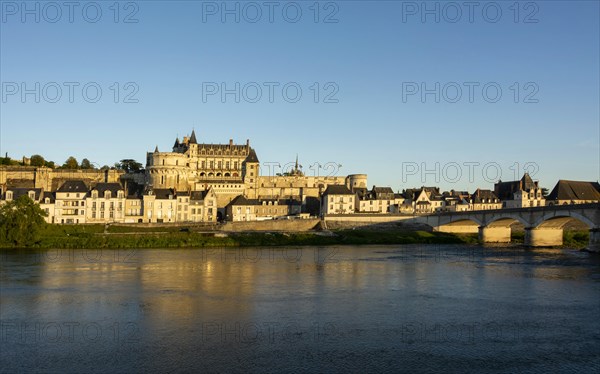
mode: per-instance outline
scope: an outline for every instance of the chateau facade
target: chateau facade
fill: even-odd
[[[238,196],[242,195],[249,199],[297,199],[305,204],[307,199],[318,199],[329,185],[342,185],[366,188],[368,177],[364,174],[345,176],[305,176],[296,163],[295,168],[283,175],[261,175],[260,163],[256,152],[250,145],[249,139],[245,144],[236,144],[230,139],[228,144],[199,143],[194,130],[191,135],[176,139],[171,152],[160,152],[157,146],[153,152],[148,152],[146,159],[146,178],[149,189],[173,189],[177,191],[205,191],[212,189],[217,197],[218,208],[222,210]]]

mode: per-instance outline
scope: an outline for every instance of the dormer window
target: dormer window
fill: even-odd
[[[28,196],[31,200],[35,200],[35,192],[33,191],[28,191]]]
[[[118,198],[122,199],[124,196],[124,192],[122,191],[118,191],[117,196]]]
[[[11,191],[7,191],[6,194],[6,200],[9,201],[13,199],[13,192]]]
[[[49,198],[45,198],[44,200],[45,204],[49,204],[50,203],[50,199]]]
[[[98,199],[98,191],[92,191],[92,198],[96,199],[97,197]]]
[[[105,191],[104,196],[105,199],[111,199],[111,192],[109,191]]]

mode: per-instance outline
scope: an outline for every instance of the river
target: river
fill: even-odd
[[[450,372],[473,373],[516,372],[600,372],[600,256],[568,249],[528,249],[513,247],[411,245],[407,246],[358,246],[285,248],[124,250],[2,251],[0,266],[0,373],[58,372],[62,373],[105,372],[141,373],[150,372]]]

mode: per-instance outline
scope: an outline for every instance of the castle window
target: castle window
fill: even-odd
[[[165,165],[165,161],[164,158],[162,161],[162,165]]]

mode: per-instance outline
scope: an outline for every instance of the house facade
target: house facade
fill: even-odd
[[[356,194],[349,189],[344,185],[329,185],[323,194],[321,204],[321,215],[332,214],[350,214],[355,213],[356,201]]]

